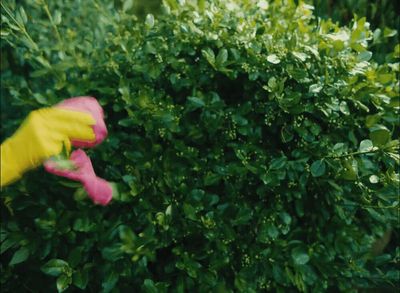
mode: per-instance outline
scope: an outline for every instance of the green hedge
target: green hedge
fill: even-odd
[[[12,133],[30,110],[53,104],[67,97],[82,95],[96,95],[105,110],[109,136],[103,144],[89,152],[98,175],[116,183],[120,192],[109,207],[94,206],[85,196],[80,186],[45,173],[43,169],[30,172],[19,182],[3,190],[1,210],[1,287],[10,292],[74,291],[79,288],[89,292],[245,292],[348,291],[376,286],[394,288],[398,275],[399,250],[391,246],[378,256],[371,253],[371,245],[390,228],[398,229],[399,140],[399,93],[398,89],[399,45],[380,66],[373,59],[368,47],[373,37],[364,18],[353,19],[351,26],[342,27],[329,20],[316,20],[309,5],[292,1],[211,1],[166,1],[159,16],[148,15],[143,21],[132,15],[130,4],[114,6],[113,1],[60,0],[56,1],[26,0],[17,5],[12,1],[2,1],[2,61],[1,65],[3,138]]]

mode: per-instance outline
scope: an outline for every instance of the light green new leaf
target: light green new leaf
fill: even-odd
[[[222,48],[219,52],[216,58],[216,66],[221,67],[222,67],[227,60],[228,58],[228,51],[224,48]]]
[[[59,25],[61,23],[62,19],[62,13],[58,10],[56,10],[54,15],[53,20],[55,25]]]
[[[371,175],[369,178],[369,181],[373,184],[375,184],[379,182],[379,177],[375,175]]]
[[[272,54],[267,56],[267,61],[273,64],[279,64],[281,61],[277,55],[276,54]]]
[[[204,56],[209,63],[214,66],[215,64],[215,55],[212,49],[208,48],[201,50],[203,56]]]
[[[314,84],[310,86],[309,89],[309,93],[314,93],[314,94],[318,93],[322,90],[323,86],[319,84]]]
[[[363,140],[360,142],[359,151],[364,152],[368,152],[372,150],[373,148],[373,144],[371,140],[367,139],[365,140]]]
[[[71,276],[69,276],[66,274],[61,274],[57,279],[56,285],[57,287],[58,292],[62,292],[66,290],[69,286],[71,284],[72,280]]]
[[[146,17],[145,23],[147,28],[149,28],[149,29],[153,28],[155,22],[154,15],[152,14],[148,14]]]
[[[370,60],[372,56],[372,52],[368,51],[364,51],[360,53],[359,53],[357,57],[357,61],[361,62],[362,61],[368,61]]]
[[[125,0],[123,4],[122,10],[125,12],[129,10],[133,7],[134,3],[134,0]]]

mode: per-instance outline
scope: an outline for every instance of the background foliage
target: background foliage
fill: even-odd
[[[314,3],[315,9],[315,14],[323,18],[331,18],[343,25],[346,25],[350,22],[354,15],[367,18],[374,33],[372,41],[369,48],[374,54],[373,59],[380,63],[384,63],[387,55],[399,41],[397,34],[395,38],[393,28],[398,32],[400,24],[399,18],[400,8],[400,1],[382,0],[377,1],[359,0],[314,0],[309,2]]]
[[[165,1],[165,6],[139,7],[133,1],[26,0],[2,2],[1,82],[3,139],[11,134],[30,110],[53,104],[67,97],[81,95],[95,95],[104,107],[110,136],[101,146],[89,152],[98,175],[117,183],[120,193],[109,208],[93,206],[79,186],[38,170],[2,191],[1,252],[1,287],[9,292],[73,291],[79,288],[88,292],[127,292],[132,288],[145,292],[242,292],[349,291],[377,286],[393,290],[399,275],[398,221],[399,115],[399,46],[392,45],[397,31],[376,20],[382,33],[378,37],[362,16],[351,20],[341,17],[341,23],[316,18],[310,5],[293,1]],[[384,250],[372,246],[390,228],[394,229],[391,242]],[[318,1],[315,9],[322,15],[323,8]],[[159,10],[158,17],[146,13]],[[377,40],[386,46],[374,46]]]

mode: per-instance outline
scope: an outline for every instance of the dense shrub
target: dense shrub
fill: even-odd
[[[313,17],[311,6],[293,1],[218,1],[194,3],[168,0],[158,18],[148,15],[143,22],[130,14],[128,7],[115,8],[112,1],[60,1],[25,0],[22,6],[9,1],[2,2],[2,103],[8,112],[2,115],[6,136],[13,132],[28,111],[55,103],[70,96],[95,95],[104,107],[110,136],[102,145],[89,152],[99,176],[117,183],[120,193],[109,207],[93,206],[79,186],[38,170],[29,173],[19,182],[3,190],[1,238],[1,286],[9,292],[29,291],[37,292],[80,288],[90,292],[128,292],[133,289],[145,292],[277,292],[348,290],[377,286],[394,286],[398,277],[399,250],[390,249],[377,256],[370,253],[372,244],[390,228],[398,228],[399,141],[395,139],[399,134],[398,45],[382,66],[372,61],[368,45],[373,36],[364,17],[355,19],[346,27]]]

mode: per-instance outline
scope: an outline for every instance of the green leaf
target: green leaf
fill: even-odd
[[[143,284],[144,292],[149,293],[157,293],[159,292],[153,281],[150,279],[145,279]]]
[[[350,111],[348,106],[346,102],[344,101],[342,101],[339,106],[340,111],[344,114],[346,115],[350,115]]]
[[[370,115],[366,116],[366,120],[365,125],[369,128],[376,124],[381,118],[381,115],[380,114],[376,114],[374,115]]]
[[[292,53],[295,57],[301,61],[304,61],[302,62],[306,61],[307,57],[308,57],[307,54],[300,52],[292,52]]]
[[[267,61],[273,64],[279,64],[281,62],[279,58],[276,54],[271,54],[267,56]]]
[[[375,175],[371,175],[369,178],[369,181],[373,184],[375,184],[379,182],[379,177]]]
[[[124,225],[122,225],[119,229],[119,234],[120,238],[123,242],[128,243],[132,245],[135,241],[137,237],[136,236],[130,228]]]
[[[168,205],[167,209],[166,207],[165,215],[171,217],[172,215],[172,205]]]
[[[390,29],[392,28],[385,27],[384,30],[384,37],[387,38],[395,36],[398,33],[396,29]]]
[[[216,58],[216,66],[218,67],[222,67],[226,62],[228,58],[228,52],[225,48],[221,48]]]
[[[70,253],[68,259],[68,264],[72,267],[76,267],[79,263],[81,261],[82,255],[83,247],[75,247]]]
[[[244,126],[248,124],[248,120],[246,119],[242,116],[238,114],[236,114],[232,116],[232,120],[238,125],[240,126]]]
[[[148,14],[146,17],[145,23],[147,28],[149,29],[153,28],[155,22],[153,14]]]
[[[326,169],[326,165],[324,161],[325,160],[316,160],[318,161],[313,162],[310,168],[311,173],[313,177],[319,177],[325,174]]]
[[[62,273],[66,271],[69,267],[68,263],[65,261],[61,259],[54,259],[50,260],[45,264],[41,267],[41,271],[48,275],[54,276],[58,276]]]
[[[285,224],[288,225],[290,224],[292,220],[290,215],[289,214],[285,212],[282,212],[278,215],[280,215],[280,217]]]
[[[191,107],[190,106],[190,110],[193,110],[204,107],[205,106],[205,102],[201,99],[196,97],[189,97],[187,98]]]
[[[43,105],[47,105],[49,104],[47,99],[46,99],[43,95],[37,93],[33,94],[33,96],[38,103]]]
[[[272,160],[269,166],[269,169],[273,170],[277,170],[282,169],[284,168],[287,162],[287,158],[285,157],[281,157]]]
[[[3,37],[8,36],[11,32],[10,31],[5,29],[1,29],[0,32],[0,36]]]
[[[263,224],[258,230],[257,237],[257,241],[261,242],[262,243],[268,243],[269,239],[269,236],[267,232],[267,228],[268,228],[266,224]]]
[[[89,218],[87,216],[83,216],[76,219],[73,224],[73,228],[75,231],[82,232],[87,232],[91,230],[95,225],[95,224],[90,222]]]
[[[267,227],[267,231],[266,229],[268,236],[272,239],[276,239],[276,238],[279,234],[279,232],[277,228],[274,224],[269,224]]]
[[[291,129],[292,128],[286,127],[282,127],[281,132],[281,138],[283,143],[287,143],[291,141],[294,137],[294,135]]]
[[[358,175],[358,170],[357,161],[353,159],[349,160],[344,160],[343,163],[344,170],[342,173],[343,180],[344,179],[352,181],[356,180]]]
[[[72,283],[79,288],[83,290],[86,288],[89,280],[89,268],[86,267],[81,270],[76,271],[73,275],[72,279]]]
[[[112,273],[107,274],[106,278],[103,280],[102,285],[104,292],[110,292],[116,285],[119,279],[119,278],[118,274],[114,271],[110,272]]]
[[[318,93],[322,90],[323,86],[323,85],[318,84],[314,84],[310,86],[309,89],[309,93],[317,94]]]
[[[59,25],[62,21],[62,13],[58,10],[56,10],[53,18],[54,22],[55,25]]]
[[[27,260],[28,256],[29,256],[29,252],[28,248],[24,247],[21,247],[20,249],[15,252],[9,263],[10,266],[21,263]]]
[[[252,217],[253,213],[251,209],[247,207],[241,207],[235,218],[232,222],[236,225],[242,225],[248,222]]]
[[[364,51],[364,52],[359,53],[357,57],[357,61],[361,62],[362,61],[368,61],[370,60],[372,56],[372,52],[368,51]]]
[[[309,262],[310,258],[305,248],[303,247],[294,247],[296,248],[292,249],[291,254],[293,260],[296,265],[303,265]]]
[[[210,64],[214,66],[215,64],[215,56],[213,50],[209,49],[211,48],[207,48],[202,50],[202,54]]]
[[[28,18],[26,14],[25,10],[22,5],[21,7],[20,5],[19,10],[19,15],[23,23],[26,24],[28,22]]]
[[[101,252],[103,258],[109,261],[114,261],[122,258],[123,251],[122,250],[120,243],[117,243],[113,245],[108,247],[103,248]]]
[[[74,162],[68,159],[63,159],[59,157],[53,157],[49,159],[55,164],[57,169],[64,170],[76,170],[77,168]]]
[[[333,146],[333,150],[332,148],[334,154],[337,155],[341,155],[347,151],[346,145],[343,143],[337,143]]]
[[[390,140],[391,134],[389,129],[388,129],[383,125],[376,124],[370,128],[370,132],[369,136],[374,146],[380,146],[384,145]]]
[[[62,292],[66,290],[69,286],[71,284],[72,280],[71,276],[65,275],[67,274],[62,274],[57,278],[56,287],[57,285],[57,290],[58,292]]]
[[[126,118],[125,118],[118,121],[118,125],[120,125],[124,127],[130,127],[134,125],[135,124],[134,120],[130,117]]]
[[[5,241],[1,243],[0,248],[0,254],[3,254],[4,253],[9,249],[16,245],[19,241],[12,239],[6,239]]]
[[[196,220],[196,212],[195,208],[191,205],[187,203],[184,203],[183,206],[183,210],[185,214],[188,218],[192,220]]]
[[[89,197],[88,196],[88,195],[86,191],[83,187],[79,187],[79,189],[78,187],[74,193],[73,198],[74,196],[74,200],[79,201],[81,201]]]
[[[296,200],[295,203],[295,208],[296,212],[299,217],[303,217],[304,215],[304,208],[303,201],[300,200]]]
[[[132,8],[134,4],[134,0],[125,0],[123,4],[122,10],[124,11],[122,12],[126,12]]]
[[[364,152],[368,152],[372,150],[373,150],[373,145],[372,141],[367,139],[368,140],[363,140],[360,142],[359,151]]]

